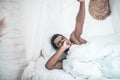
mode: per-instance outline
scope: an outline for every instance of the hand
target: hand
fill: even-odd
[[[61,48],[65,49],[64,50],[68,49],[71,45],[71,43],[69,41],[65,40],[64,41],[64,42]]]
[[[84,39],[80,37],[79,41],[80,41],[81,44],[84,44],[88,42]]]

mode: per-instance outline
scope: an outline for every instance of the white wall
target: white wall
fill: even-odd
[[[75,18],[78,11],[79,5],[77,1],[73,0],[69,1],[70,0],[62,1],[64,0],[57,1],[59,0],[52,2],[54,1],[48,0],[49,1],[44,1],[44,15],[46,16],[42,16],[45,18],[43,19],[46,23],[43,24],[44,28],[48,29],[50,31],[46,31],[49,33],[50,32],[56,33],[54,32],[58,33],[56,32],[61,33],[70,34],[71,32],[72,31],[73,31],[75,24]],[[101,21],[96,20],[91,17],[88,11],[88,6],[89,0],[86,0],[86,17],[84,27],[84,33],[82,33],[88,36],[103,35],[110,33],[114,33],[113,27],[111,21],[111,16],[109,17],[105,20]]]
[[[111,17],[113,23],[114,29],[115,27],[115,31],[116,33],[120,32],[120,6],[119,8],[120,4],[120,0],[109,0],[110,2],[112,12]]]
[[[33,48],[36,41],[36,37],[35,39],[36,35],[36,32],[38,27],[41,27],[39,25],[40,19],[39,21],[40,17],[39,19],[40,13],[40,5],[41,1],[40,3],[41,0],[24,0],[23,3],[23,7],[22,5],[23,8],[24,16],[23,20],[24,18],[23,22],[24,20],[24,30],[26,45],[25,43],[26,47],[26,54],[27,58],[29,61],[32,60],[32,57],[35,56],[35,53],[33,53]]]
[[[78,11],[79,5],[79,3],[75,0],[48,0],[44,0],[42,5],[44,5],[41,7],[44,7],[43,13],[44,15],[42,17],[43,24],[42,25],[42,30],[45,30],[44,34],[47,38],[47,34],[50,33],[55,33],[70,34],[74,29],[75,23],[75,19]],[[86,36],[90,36],[103,35],[110,34],[114,33],[113,24],[112,26],[111,16],[106,19],[102,21],[100,21],[93,19],[90,15],[88,11],[88,8],[89,0],[86,0],[86,17],[84,26],[84,30],[83,35]]]
[[[44,0],[41,0],[39,3],[39,17],[38,15],[39,21],[38,19],[39,22],[37,27],[36,28],[35,36],[33,37],[35,37],[35,41],[33,47],[32,55],[32,59],[34,62],[37,58],[38,60],[38,57],[42,54],[40,54],[43,44],[44,38],[43,40],[45,30],[45,26],[43,26],[44,22],[44,20],[43,16],[45,16],[43,12],[44,12],[45,8],[44,10],[43,1]]]

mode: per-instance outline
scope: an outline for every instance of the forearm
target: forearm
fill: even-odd
[[[85,15],[85,2],[80,2],[80,6],[79,11],[76,18],[76,24],[79,25],[83,24],[84,23]]]
[[[76,17],[76,21],[75,30],[74,30],[76,38],[79,38],[82,33],[83,27],[85,16],[85,2],[80,2],[80,6],[79,11]]]
[[[60,56],[63,54],[64,50],[62,48],[58,50],[48,61],[45,66],[46,66],[47,69],[53,69],[58,68],[58,69],[62,68],[62,64],[59,60]]]

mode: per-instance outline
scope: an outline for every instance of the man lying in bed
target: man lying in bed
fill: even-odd
[[[80,3],[80,7],[78,13],[76,17],[76,21],[75,30],[71,33],[70,38],[70,40],[69,40],[62,35],[61,34],[57,34],[53,35],[53,37],[51,39],[51,43],[56,50],[57,50],[55,54],[48,60],[45,66],[46,68],[50,70],[55,69],[62,69],[62,62],[65,58],[66,54],[65,51],[66,53],[72,44],[76,44],[78,45],[88,42],[80,37],[82,33],[83,26],[85,17],[85,1],[83,0],[78,0]]]

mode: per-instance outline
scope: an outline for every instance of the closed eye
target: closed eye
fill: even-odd
[[[64,41],[62,41],[66,38],[65,37],[61,37],[60,41],[57,42],[57,46],[60,47],[63,45]]]

